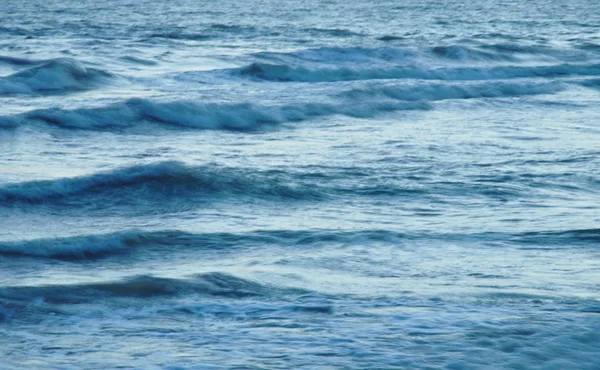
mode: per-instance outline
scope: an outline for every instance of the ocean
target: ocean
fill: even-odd
[[[1,0],[0,15],[0,369],[600,369],[600,5],[599,1],[439,0],[304,0],[300,1],[232,0]]]

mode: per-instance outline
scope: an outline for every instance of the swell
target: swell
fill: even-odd
[[[52,93],[56,94],[74,91],[91,89],[97,86],[103,81],[113,76],[109,73],[98,69],[85,67],[80,63],[72,59],[62,58],[48,60],[24,70],[5,77],[0,77],[0,95],[27,94]],[[25,64],[30,64],[27,60]]]
[[[266,198],[293,199],[304,199],[319,198],[319,193],[301,183],[295,182],[293,177],[289,177],[276,173],[244,171],[213,166],[204,166],[192,167],[179,162],[159,162],[154,164],[139,165],[78,177],[26,182],[6,185],[0,188],[0,204],[11,206],[29,204],[57,204],[61,206],[72,206],[86,204],[95,204],[99,206],[119,205],[124,206],[152,204],[162,201],[187,199],[191,202],[206,201],[208,196],[232,194]]]
[[[596,247],[600,241],[600,229],[577,229],[557,231],[543,231],[510,233],[504,232],[487,232],[471,234],[427,233],[406,233],[389,230],[368,229],[366,230],[286,230],[258,231],[242,233],[190,233],[176,230],[154,231],[142,231],[134,230],[116,233],[10,242],[0,242],[0,256],[11,257],[25,257],[74,261],[86,261],[94,259],[112,257],[120,257],[133,253],[159,252],[169,254],[179,250],[199,251],[228,250],[256,247],[268,248],[274,246],[292,248],[301,248],[366,245],[384,243],[390,245],[402,246],[412,241],[451,242],[474,243],[505,242],[525,248],[536,247],[589,246]]]
[[[600,64],[566,64],[535,66],[521,66],[457,67],[423,68],[415,65],[386,68],[355,68],[342,66],[337,68],[325,67],[299,66],[295,64],[273,64],[256,62],[244,67],[227,70],[225,72],[235,76],[248,77],[261,80],[284,82],[330,82],[383,79],[416,79],[461,81],[476,80],[487,80],[525,78],[553,78],[575,76],[600,76]]]
[[[383,111],[387,111],[428,109],[427,104],[402,102],[369,102],[351,105],[343,103],[300,103],[276,106],[271,106],[246,103],[205,103],[186,101],[158,102],[142,99],[132,99],[124,102],[103,107],[74,109],[75,110],[49,109],[37,110],[16,116],[0,117],[0,127],[17,127],[28,121],[41,122],[62,128],[107,131],[116,131],[134,127],[141,123],[150,123],[181,128],[244,131],[250,131],[287,122],[296,122],[318,117],[338,114],[356,117],[371,117]]]

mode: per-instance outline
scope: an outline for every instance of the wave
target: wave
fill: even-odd
[[[293,61],[308,61],[329,64],[333,62],[353,63],[370,62],[393,64],[426,60],[433,61],[471,62],[488,61],[504,62],[517,60],[512,53],[503,50],[491,51],[476,47],[471,47],[456,45],[447,45],[445,46],[423,47],[394,47],[390,46],[369,48],[365,47],[324,47],[287,52],[263,52],[255,53],[254,57],[264,60]],[[387,41],[398,40],[397,36],[382,36],[378,40]]]
[[[49,285],[43,286],[21,286],[0,288],[0,302],[9,307],[27,303],[35,300],[39,307],[41,301],[46,304],[78,304],[113,298],[139,298],[166,297],[196,295],[221,296],[231,298],[242,298],[254,296],[267,296],[284,293],[298,293],[302,291],[291,289],[280,289],[236,277],[225,273],[214,272],[196,275],[185,279],[177,279],[148,276],[139,276],[118,281],[82,284]]]
[[[0,204],[8,205],[23,204],[38,204],[57,203],[61,205],[78,204],[83,200],[107,206],[110,201],[120,205],[142,204],[146,203],[155,205],[158,200],[165,202],[171,199],[183,199],[199,201],[206,200],[202,195],[233,194],[267,198],[302,199],[320,198],[321,194],[302,183],[294,182],[294,178],[285,177],[277,173],[259,173],[209,166],[192,167],[179,162],[160,162],[151,164],[133,166],[85,176],[53,180],[35,181],[12,184],[0,187]]]
[[[200,33],[195,33],[173,32],[160,32],[158,33],[153,33],[148,36],[148,38],[158,38],[176,40],[202,41],[211,39],[213,36],[208,34]]]
[[[475,234],[421,233],[406,233],[388,230],[369,229],[365,230],[285,230],[257,231],[242,233],[190,233],[176,230],[154,231],[133,230],[115,233],[7,242],[0,242],[0,256],[25,257],[74,261],[86,261],[94,259],[121,256],[137,252],[143,253],[148,252],[172,253],[177,250],[231,250],[239,248],[274,246],[294,248],[331,247],[337,245],[345,246],[366,245],[377,243],[400,245],[416,240],[425,241],[469,242],[474,243],[506,242],[526,248],[535,247],[546,247],[553,248],[564,245],[570,248],[576,245],[596,246],[600,239],[600,229],[581,229],[554,231],[516,232],[518,233],[487,232]]]
[[[215,24],[211,24],[209,28],[214,30],[233,33],[235,34],[251,32],[256,31],[256,27],[250,25],[246,25],[228,24],[217,23]]]
[[[172,237],[178,238],[175,233],[154,233],[126,232],[126,233],[102,235],[89,235],[64,238],[59,238],[41,239],[22,242],[6,242],[0,243],[0,255],[9,256],[18,256],[45,257],[70,260],[89,259],[124,253],[134,248],[139,245],[147,243],[150,244],[156,239],[160,240],[163,235],[167,238]]]
[[[600,229],[573,229],[575,230],[553,231],[527,232],[518,234],[511,238],[514,241],[524,244],[544,244],[565,245],[569,246],[573,244],[588,243],[593,243],[595,246],[600,240]]]
[[[435,101],[451,99],[501,98],[543,94],[552,94],[562,91],[566,88],[564,83],[558,82],[546,82],[542,83],[528,82],[511,83],[507,82],[490,82],[488,83],[483,83],[464,85],[432,84],[412,86],[400,86],[396,85],[384,86],[376,86],[352,90],[343,94],[344,95],[359,100],[376,96],[381,96],[394,99],[406,101]]]
[[[384,62],[397,63],[414,60],[423,54],[419,49],[406,47],[379,47],[375,48],[357,47],[322,47],[299,50],[291,52],[276,52],[266,51],[253,54],[254,57],[262,61],[273,61],[294,63],[295,62],[312,62],[330,64],[335,62],[342,63],[363,63]]]
[[[384,230],[366,230],[358,231],[328,230],[292,231],[288,230],[260,231],[245,233],[206,233],[196,234],[173,230],[148,232],[140,231],[130,231],[98,235],[88,235],[60,238],[39,239],[26,241],[0,242],[0,255],[55,259],[76,261],[123,255],[139,249],[146,251],[155,250],[164,250],[166,254],[173,252],[176,248],[210,250],[229,249],[259,245],[277,245],[290,247],[341,244],[360,244],[376,242],[394,242],[399,243],[410,236],[395,232]]]
[[[27,36],[31,35],[32,32],[24,28],[18,27],[10,27],[0,26],[0,34],[10,36]]]
[[[600,78],[596,79],[586,79],[588,80],[579,81],[579,84],[582,86],[590,88],[599,89],[600,89]]]
[[[364,34],[354,32],[346,29],[331,28],[308,28],[303,30],[311,34],[322,35],[345,38],[347,37],[351,37],[364,36]]]
[[[259,105],[248,103],[201,103],[181,101],[169,102],[155,102],[143,99],[132,99],[124,102],[97,108],[84,108],[72,110],[54,109],[39,110],[12,117],[0,117],[0,126],[15,127],[27,121],[39,121],[62,128],[111,131],[133,127],[144,122],[195,129],[250,131],[266,126],[290,122],[296,122],[318,117],[338,114],[356,117],[371,117],[383,111],[412,110],[430,109],[426,104],[403,102],[377,102],[356,104],[352,105],[331,103],[301,103],[276,106]]]
[[[400,36],[389,35],[385,35],[383,36],[377,37],[377,40],[388,42],[393,41],[398,41],[406,39],[406,37]]]
[[[441,58],[446,59],[462,61],[514,61],[515,57],[509,54],[503,53],[497,53],[456,45],[449,45],[447,46],[437,46],[430,49],[431,53]]]
[[[38,64],[41,62],[39,61],[30,59],[13,57],[7,56],[0,56],[0,63],[7,64],[14,66],[25,66]]]
[[[507,66],[440,68],[424,68],[416,66],[405,66],[389,68],[364,68],[340,67],[336,68],[326,67],[316,67],[281,64],[273,64],[256,62],[244,67],[226,70],[228,74],[270,81],[289,82],[330,82],[379,79],[420,79],[443,80],[484,80],[544,77],[548,78],[570,76],[593,76],[600,75],[600,64],[565,64],[538,66]]]
[[[149,66],[157,65],[159,63],[158,62],[151,60],[141,58],[133,56],[124,56],[119,59],[129,63],[142,65]]]
[[[111,74],[102,70],[91,68],[87,68],[73,59],[54,59],[46,61],[41,64],[5,77],[0,77],[0,95],[44,93],[62,93],[93,88],[100,80],[110,78]]]

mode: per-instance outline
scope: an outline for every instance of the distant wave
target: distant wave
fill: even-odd
[[[406,39],[404,38],[406,37],[391,35],[386,35],[378,37],[377,36],[377,40],[388,42],[391,41],[398,41]]]
[[[350,105],[345,103],[300,103],[277,106],[260,105],[248,103],[199,103],[186,101],[164,102],[155,102],[143,99],[132,99],[124,102],[97,108],[84,108],[72,110],[52,109],[39,110],[12,117],[0,117],[0,127],[16,127],[24,121],[40,121],[63,128],[112,131],[132,127],[142,122],[149,122],[172,126],[201,129],[251,131],[266,125],[273,125],[288,122],[295,122],[317,117],[339,114],[357,117],[371,117],[383,111],[410,110],[428,109],[427,104],[410,102],[368,102]]]
[[[82,64],[72,59],[52,59],[30,68],[4,77],[0,77],[0,95],[44,93],[63,93],[72,91],[89,89],[94,87],[103,79],[111,77],[110,73],[97,69],[84,67]]]
[[[213,38],[213,36],[209,34],[199,33],[195,33],[173,32],[159,32],[148,35],[148,38],[158,38],[178,40],[183,40],[200,41],[207,40]]]
[[[349,37],[364,36],[363,34],[354,32],[346,29],[336,28],[308,28],[303,30],[311,34],[326,35],[336,37],[343,37],[341,38]]]
[[[201,27],[195,31],[182,31],[181,29],[171,30],[158,30],[145,36],[146,39],[162,39],[173,40],[196,41],[202,41],[221,38],[223,34],[231,34],[236,36],[245,35],[245,37],[249,37],[255,33],[256,28],[252,26],[248,26],[231,24],[222,24],[213,24],[205,27]]]
[[[425,68],[414,65],[389,68],[383,67],[379,68],[323,67],[299,66],[295,63],[290,65],[286,64],[273,64],[256,62],[244,67],[227,70],[227,72],[233,75],[245,76],[268,81],[293,82],[329,82],[378,79],[421,79],[444,80],[485,80],[542,77],[548,78],[568,76],[595,76],[600,75],[600,64],[567,64],[532,66],[516,66],[464,67]]]
[[[155,204],[158,199],[165,201],[170,198],[185,199],[192,197],[197,201],[204,195],[219,193],[246,195],[266,198],[305,199],[319,197],[319,193],[307,186],[294,182],[294,178],[287,178],[278,174],[248,172],[211,166],[192,167],[179,162],[160,162],[151,164],[134,166],[85,176],[52,180],[26,182],[7,185],[0,187],[0,204],[10,205],[27,203],[32,204],[56,203],[63,204],[93,198],[99,204],[107,205],[111,199],[121,205],[144,203]]]

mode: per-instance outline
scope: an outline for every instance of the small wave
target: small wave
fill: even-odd
[[[515,235],[511,239],[514,241],[525,244],[534,244],[569,245],[583,243],[592,243],[597,244],[600,240],[600,229],[573,229],[575,230],[555,231],[527,232]]]
[[[160,32],[156,33],[153,33],[148,36],[148,38],[156,38],[176,40],[202,41],[207,40],[213,38],[213,36],[208,34],[200,33],[195,33],[173,32]]]
[[[350,37],[365,36],[362,34],[358,33],[345,29],[339,29],[333,28],[335,29],[321,28],[307,28],[305,31],[316,34],[325,35],[336,37],[344,38],[346,37]]]
[[[565,89],[564,84],[559,82],[533,83],[523,82],[519,83],[497,82],[492,83],[461,85],[431,84],[419,86],[375,86],[371,88],[356,89],[344,94],[358,100],[379,95],[394,99],[409,101],[434,101],[450,99],[502,98],[503,97],[516,97],[529,95],[548,94],[556,93]]]
[[[595,52],[600,52],[600,44],[598,43],[588,42],[584,42],[577,46],[577,47],[582,50],[590,51]]]
[[[497,49],[490,47],[470,47],[458,45],[443,45],[445,46],[421,47],[384,46],[380,47],[326,47],[307,49],[284,53],[280,52],[261,52],[253,55],[258,59],[264,61],[275,61],[292,63],[303,62],[315,62],[330,65],[334,63],[354,64],[359,63],[393,64],[401,65],[407,62],[420,63],[426,61],[431,62],[460,63],[475,62],[514,62],[520,59],[513,50]],[[391,41],[402,40],[401,36],[385,35],[376,39],[383,41]]]
[[[148,203],[154,204],[159,199],[165,201],[171,198],[177,199],[193,197],[194,201],[201,201],[203,195],[222,193],[253,196],[266,198],[305,199],[317,198],[321,196],[317,191],[311,188],[279,174],[261,173],[254,173],[211,166],[191,167],[179,162],[161,162],[153,164],[140,165],[79,177],[11,184],[0,187],[0,204],[37,204],[56,203],[67,205],[84,199],[99,204],[106,204],[111,200],[121,205]]]
[[[435,55],[442,58],[463,61],[512,61],[516,59],[513,56],[502,53],[493,53],[463,46],[453,45],[448,46],[437,46],[432,48],[431,52]]]
[[[254,26],[246,25],[224,24],[216,23],[218,24],[214,24],[210,25],[210,29],[216,30],[218,31],[236,33],[242,33],[256,31],[256,29]]]
[[[377,38],[377,40],[388,42],[393,41],[398,41],[403,40],[406,38],[401,36],[388,35],[384,35]]]
[[[223,296],[230,298],[242,298],[252,296],[267,296],[277,292],[277,288],[267,286],[223,273],[215,272],[198,275],[184,279],[177,279],[148,276],[140,276],[119,281],[83,284],[5,287],[0,289],[0,302],[4,301],[8,307],[23,304],[36,300],[39,307],[41,299],[45,304],[81,304],[109,298],[144,298],[195,295]]]
[[[398,63],[414,59],[423,54],[418,49],[405,47],[380,47],[376,48],[354,47],[323,47],[319,48],[300,50],[286,53],[278,52],[263,52],[255,53],[254,56],[261,60],[285,62],[294,63],[292,62],[305,61],[316,62],[329,64],[338,62],[341,63],[364,63],[383,62]]]
[[[525,58],[530,59],[535,59],[547,61],[560,61],[564,62],[575,61],[589,61],[598,60],[595,58],[590,58],[590,55],[575,48],[567,48],[553,47],[546,45],[536,45],[513,42],[501,43],[480,45],[479,48],[494,54],[507,55],[517,59],[521,59]]]
[[[125,102],[97,108],[85,108],[72,110],[52,109],[39,110],[12,117],[0,117],[3,127],[15,127],[26,121],[39,121],[62,128],[112,131],[133,127],[143,122],[196,129],[230,130],[239,131],[252,131],[264,126],[292,122],[296,122],[318,117],[338,114],[356,117],[370,117],[385,111],[429,109],[427,105],[420,103],[404,103],[376,102],[350,105],[343,103],[301,103],[278,106],[267,106],[248,103],[199,103],[182,101],[170,102],[155,102],[143,99],[132,99]]]
[[[19,27],[10,27],[0,26],[0,34],[4,35],[13,36],[29,36],[32,32],[26,29]]]
[[[18,127],[19,125],[19,120],[12,117],[1,117],[0,115],[0,129],[6,129],[6,130],[10,129],[14,129]]]
[[[89,235],[64,238],[42,239],[20,242],[8,242],[0,243],[0,255],[11,256],[19,256],[42,257],[71,260],[82,260],[91,259],[124,253],[140,245],[167,242],[171,243],[176,240],[180,241],[185,235],[184,233],[170,232],[157,232],[153,233],[133,232],[127,232],[123,233],[102,235]]]
[[[547,78],[567,76],[590,76],[600,75],[600,64],[565,64],[541,66],[504,66],[482,67],[436,68],[425,68],[414,66],[407,66],[388,68],[360,68],[340,67],[336,68],[326,67],[315,67],[280,64],[273,64],[256,62],[244,67],[226,70],[229,74],[255,78],[261,80],[285,82],[330,82],[360,80],[389,79],[466,80],[486,80],[543,77]]]
[[[0,242],[0,255],[9,256],[21,256],[76,261],[123,255],[139,249],[144,251],[157,250],[163,250],[168,254],[179,248],[189,249],[214,250],[240,248],[258,245],[271,245],[288,246],[294,248],[301,246],[305,247],[325,244],[329,246],[333,244],[354,245],[377,242],[400,243],[411,236],[384,230],[371,230],[357,231],[329,230],[291,231],[287,230],[267,231],[259,231],[247,233],[206,233],[196,234],[173,230],[148,232],[140,231],[131,231],[98,235],[87,235],[62,238],[55,238],[13,242]]]
[[[9,65],[18,66],[25,66],[39,64],[40,62],[36,60],[6,56],[0,56],[0,63],[9,64]]]
[[[84,90],[92,88],[101,79],[105,79],[111,77],[109,73],[93,68],[87,68],[76,61],[71,59],[52,59],[34,67],[0,78],[0,95],[42,93],[46,92],[55,93],[62,93],[77,90]]]
[[[600,79],[586,79],[588,80],[579,81],[579,84],[582,86],[590,88],[599,89],[600,89]]]
[[[132,56],[125,56],[120,58],[123,61],[135,64],[145,65],[147,66],[159,64],[156,61],[144,59]]]

